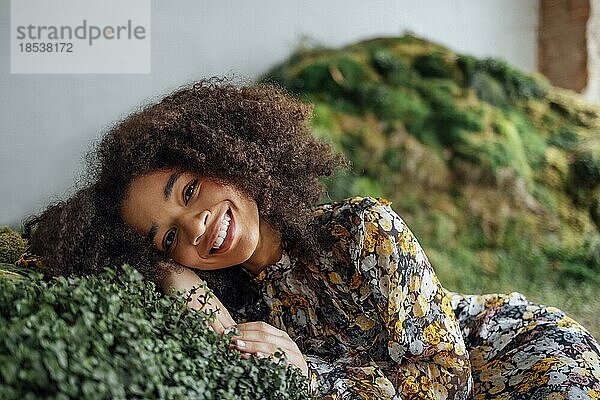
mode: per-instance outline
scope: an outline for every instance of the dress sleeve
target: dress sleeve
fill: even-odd
[[[449,295],[441,285],[425,253],[406,224],[390,206],[390,202],[384,199],[365,198],[362,203],[362,217],[357,219],[359,223],[353,256],[358,273],[366,280],[382,322],[387,330],[388,353],[391,359],[400,365],[397,380],[407,398],[438,398],[462,399],[468,397],[472,384],[469,361],[463,338],[452,308]]]

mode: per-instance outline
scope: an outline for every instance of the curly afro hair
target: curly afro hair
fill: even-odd
[[[127,117],[107,132],[91,155],[90,176],[94,184],[80,191],[72,198],[49,208],[42,214],[27,221],[24,234],[30,238],[30,251],[46,258],[47,268],[55,274],[80,274],[97,273],[107,266],[115,267],[125,262],[136,267],[146,278],[157,281],[161,274],[155,263],[168,259],[153,248],[150,242],[123,224],[120,207],[129,185],[134,178],[159,169],[175,167],[229,182],[255,200],[261,217],[268,221],[281,232],[284,245],[308,255],[315,254],[325,246],[318,225],[311,216],[310,209],[325,192],[319,178],[333,175],[335,171],[350,165],[342,155],[333,152],[329,144],[319,142],[311,135],[308,124],[312,114],[312,106],[295,100],[280,88],[267,84],[237,86],[222,78],[210,78],[181,88],[157,103],[147,106]]]

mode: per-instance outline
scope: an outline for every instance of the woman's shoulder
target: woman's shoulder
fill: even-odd
[[[339,218],[345,216],[361,216],[366,213],[364,212],[384,210],[393,211],[391,208],[392,202],[383,197],[359,196],[355,196],[342,200],[318,205],[314,207],[312,211],[315,218],[324,218],[322,219]]]
[[[359,196],[355,196],[338,201],[319,205],[313,208],[313,216],[319,221],[320,225],[324,227],[336,237],[343,236],[353,236],[363,233],[365,224],[369,222],[375,222],[383,219],[391,221],[395,219],[400,219],[391,207],[392,202],[383,197]]]

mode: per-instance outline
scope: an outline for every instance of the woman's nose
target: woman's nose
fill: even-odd
[[[207,230],[207,222],[210,215],[210,211],[204,211],[200,213],[189,214],[185,216],[185,221],[183,221],[182,228],[184,229],[185,233],[191,244],[195,246],[200,243],[201,238]]]

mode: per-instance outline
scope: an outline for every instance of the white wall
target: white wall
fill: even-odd
[[[587,86],[582,93],[586,99],[597,104],[600,104],[600,0],[590,0],[590,16],[587,25],[587,46],[588,56],[587,69],[588,73]]]
[[[65,196],[71,189],[82,165],[82,158],[94,139],[108,126],[138,106],[188,81],[205,76],[231,73],[252,78],[286,58],[302,36],[307,35],[324,45],[337,46],[367,38],[400,34],[406,30],[448,46],[457,51],[475,55],[502,57],[522,69],[534,71],[536,64],[536,35],[538,15],[538,0],[325,0],[296,0],[214,1],[202,0],[152,1],[152,73],[147,75],[10,75],[9,46],[10,0],[0,0],[0,116],[0,224],[17,225],[28,213],[40,211],[48,202]]]

